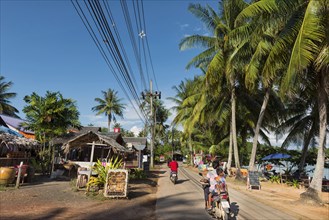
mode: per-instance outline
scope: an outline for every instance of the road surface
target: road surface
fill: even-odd
[[[158,185],[156,209],[156,218],[160,220],[187,219],[201,219],[203,220],[214,219],[205,211],[204,206],[203,191],[198,181],[202,178],[194,172],[181,166],[180,166],[178,175],[179,179],[177,184],[175,185],[170,181],[169,177],[170,171],[165,165],[160,169],[162,171],[158,181]],[[259,202],[231,188],[229,188],[231,206],[232,214],[230,219],[243,220],[247,219],[254,220],[260,219],[273,220],[271,219],[280,220],[293,220],[295,218],[274,208]]]

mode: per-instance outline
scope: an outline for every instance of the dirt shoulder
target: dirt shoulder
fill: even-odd
[[[273,183],[269,182],[261,182],[261,190],[247,190],[245,185],[237,182],[232,178],[227,178],[230,187],[243,193],[263,203],[280,210],[293,216],[299,219],[312,219],[316,220],[323,219],[328,219],[329,213],[329,192],[322,192],[320,195],[325,204],[322,206],[317,206],[300,202],[300,194],[306,191],[303,189],[299,189],[282,184]]]
[[[305,192],[304,188],[299,189],[292,187],[290,187],[285,184],[280,184],[268,182],[261,182],[261,190],[247,190],[246,184],[237,181],[232,177],[228,177],[227,180],[229,189],[232,188],[261,202],[291,215],[299,219],[311,219],[318,220],[323,219],[327,220],[329,215],[329,192],[322,192],[320,196],[325,204],[322,206],[313,206],[315,205],[301,203],[299,199],[301,193]],[[195,172],[199,171],[195,168],[189,168]]]
[[[1,220],[8,219],[87,219],[151,219],[156,219],[155,212],[158,170],[148,172],[148,178],[141,180],[131,180],[128,185],[128,199],[107,199],[102,196],[97,197],[87,196],[85,191],[78,191],[74,190],[74,184],[70,181],[52,181],[48,178],[41,178],[37,180],[32,184],[25,184],[18,189],[8,188],[4,191],[0,191],[0,200]]]

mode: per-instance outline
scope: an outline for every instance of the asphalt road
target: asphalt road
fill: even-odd
[[[162,170],[163,172],[160,177],[158,183],[156,210],[156,218],[160,220],[171,219],[169,220],[178,219],[200,219],[204,220],[213,219],[204,209],[203,191],[199,183],[200,178],[196,173],[184,168],[180,165],[178,176],[178,182],[175,186],[169,179],[169,168],[163,165]],[[295,218],[272,207],[266,205],[255,200],[236,190],[229,188],[232,216],[229,218],[235,220],[235,219],[242,220],[246,219],[255,220],[259,219],[274,220],[286,220],[295,219]]]

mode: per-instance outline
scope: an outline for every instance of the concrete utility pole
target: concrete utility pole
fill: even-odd
[[[153,94],[152,87],[152,79],[150,82],[150,92],[145,92],[147,93],[142,92],[142,98],[145,99],[145,95],[146,96],[150,97],[150,115],[151,121],[150,125],[151,133],[151,150],[150,167],[153,168],[154,166],[154,135],[155,123],[155,119],[153,116],[153,98],[157,99],[157,98],[161,99],[161,92],[155,91]]]

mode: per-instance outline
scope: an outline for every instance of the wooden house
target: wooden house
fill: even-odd
[[[52,141],[53,145],[57,146],[57,150],[59,153],[56,157],[55,163],[61,163],[64,161],[79,161],[79,163],[86,161],[90,161],[92,152],[92,143],[95,145],[92,159],[95,163],[98,159],[108,161],[108,159],[115,155],[117,155],[124,159],[126,154],[130,153],[129,149],[125,147],[124,141],[120,133],[111,132],[109,133],[104,133],[100,132],[102,128],[96,127],[83,127],[79,130],[72,130],[65,135],[59,138],[56,138]]]
[[[147,147],[147,138],[145,137],[124,137],[123,139],[126,145],[126,147],[132,152],[129,154],[127,154],[127,156],[125,159],[126,167],[131,168],[142,168],[143,157],[145,156],[147,157],[148,150]]]

